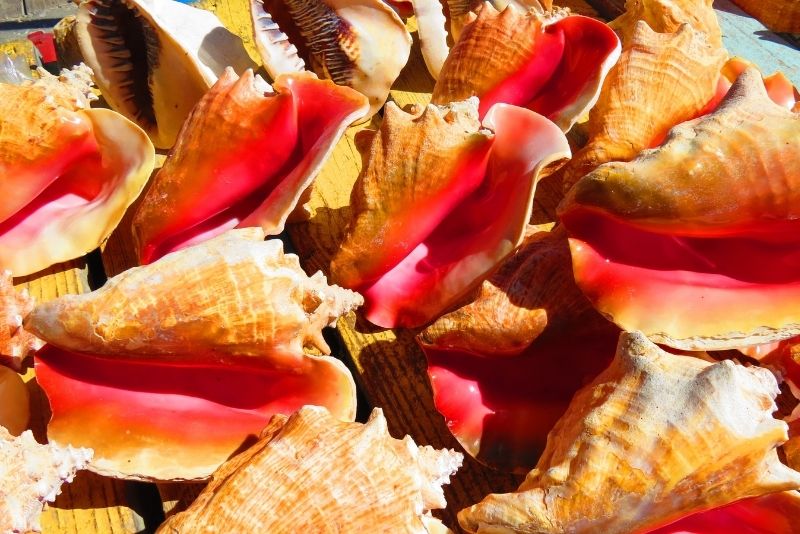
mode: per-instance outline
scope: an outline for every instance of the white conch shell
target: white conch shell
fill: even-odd
[[[71,482],[77,470],[85,469],[92,456],[92,449],[76,448],[68,445],[63,447],[51,442],[48,446],[38,444],[29,430],[16,438],[12,437],[5,428],[0,427],[0,531],[6,533],[15,532],[41,531],[39,517],[45,502],[52,502],[60,492],[61,485],[65,482]]]
[[[77,15],[76,36],[84,59],[94,72],[96,82],[108,104],[144,129],[158,148],[171,148],[183,122],[199,99],[215,82],[228,65],[239,73],[255,66],[250,59],[239,37],[228,31],[213,13],[170,0],[83,0]],[[122,26],[134,26],[128,31],[121,31]]]
[[[713,364],[696,358],[668,354],[638,333],[622,333],[614,361],[595,381],[576,394],[564,416],[551,431],[545,452],[516,493],[488,495],[482,502],[459,512],[459,523],[469,532],[601,532],[605,534],[644,532],[692,513],[726,504],[737,500],[800,487],[800,474],[779,462],[776,447],[787,440],[787,424],[772,417],[779,386],[770,371],[756,367],[745,367],[728,360]]]
[[[327,78],[339,85],[350,86],[369,98],[370,108],[367,119],[376,113],[385,103],[392,85],[407,62],[412,40],[401,19],[389,6],[378,0],[250,0],[255,43],[267,71],[274,80],[282,73],[312,70],[321,78]]]

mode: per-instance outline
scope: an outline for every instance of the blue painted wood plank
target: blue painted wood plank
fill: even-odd
[[[757,20],[751,17],[729,0],[715,0],[714,5],[722,32],[724,44],[732,56],[740,56],[758,65],[764,74],[769,74],[775,71],[782,71],[793,83],[796,87],[800,87],[800,50],[792,43],[778,35],[769,31]]]

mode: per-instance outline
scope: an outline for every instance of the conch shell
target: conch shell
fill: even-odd
[[[301,270],[297,256],[283,254],[281,241],[263,242],[264,234],[258,227],[232,231],[198,245],[168,255],[153,264],[129,270],[113,278],[92,294],[64,296],[36,307],[26,320],[25,327],[49,343],[36,356],[36,377],[50,400],[53,416],[48,427],[48,438],[94,448],[96,457],[90,469],[102,474],[142,480],[204,479],[276,413],[290,413],[307,403],[325,406],[338,418],[352,420],[355,415],[355,387],[349,371],[338,359],[305,355],[301,350],[307,343],[329,352],[319,330],[361,303],[359,295],[328,285],[320,272],[310,278]]]
[[[17,371],[22,369],[24,361],[43,345],[43,342],[22,328],[23,318],[29,314],[34,307],[34,302],[26,290],[16,291],[13,286],[11,271],[0,271],[0,364],[7,365]]]
[[[142,130],[119,114],[106,109],[89,109],[88,86],[80,75],[65,71],[59,79],[44,72],[42,79],[19,86],[0,84],[0,190],[3,200],[0,210],[0,268],[12,271],[15,276],[26,276],[60,262],[78,257],[96,248],[114,229],[131,203],[136,199],[154,167],[154,148]]]
[[[546,437],[577,390],[595,378],[611,362],[620,330],[598,314],[574,282],[569,248],[563,227],[552,231],[531,233],[515,253],[502,263],[489,279],[482,284],[475,301],[443,316],[418,335],[417,340],[426,354],[435,407],[444,416],[448,428],[468,453],[483,463],[505,470],[525,473],[533,467],[545,445]]]
[[[368,97],[370,107],[367,118],[375,114],[385,103],[392,85],[408,61],[412,40],[402,21],[392,9],[380,0],[250,0],[256,46],[261,56],[265,68],[273,79],[284,73],[301,71],[308,67],[321,78],[327,78],[339,85],[351,87]]]
[[[0,529],[4,532],[42,532],[39,520],[44,504],[55,500],[63,483],[72,481],[77,471],[85,468],[92,457],[92,450],[68,446],[63,447],[52,442],[46,445],[38,444],[30,431],[25,431],[21,436],[14,438],[4,428],[0,427],[0,497]]]
[[[539,171],[550,162],[569,156],[569,146],[562,132],[551,122],[529,110],[501,104],[492,108],[481,123],[478,119],[478,100],[473,99],[444,106],[428,105],[420,116],[406,113],[391,103],[386,106],[383,122],[367,150],[366,160],[351,197],[352,217],[345,239],[331,264],[332,277],[339,284],[359,291],[366,299],[365,318],[383,327],[423,325],[435,318],[474,287],[521,242],[532,207],[532,200]]]
[[[550,119],[566,132],[596,101],[606,75],[619,57],[620,43],[613,31],[600,21],[582,16],[568,16],[568,12],[559,12],[545,16],[532,11],[522,13],[510,5],[499,13],[487,2],[479,11],[476,20],[467,26],[445,61],[433,91],[432,104],[443,104],[476,96],[480,98],[480,116],[498,102],[526,107]]]
[[[716,94],[721,69],[727,57],[725,49],[709,44],[705,35],[688,25],[682,25],[673,33],[656,33],[643,21],[635,23],[633,33],[625,40],[621,57],[609,74],[595,106],[590,113],[588,125],[589,142],[578,151],[563,170],[564,188],[568,189],[583,176],[601,164],[611,161],[629,161],[646,148],[657,146],[673,126],[701,115]]]
[[[97,84],[110,107],[134,121],[149,135],[157,148],[168,148],[172,146],[182,124],[195,104],[229,65],[239,72],[254,66],[239,37],[228,31],[213,13],[169,0],[83,0],[78,11],[76,29],[77,40],[85,62],[92,68]]]
[[[800,33],[800,3],[795,0],[734,0],[732,1],[753,17],[757,19],[772,31],[797,34]]]
[[[546,451],[515,494],[491,494],[480,503],[459,512],[459,524],[469,532],[605,532],[610,534],[647,531],[689,514],[742,499],[800,487],[800,474],[780,463],[775,448],[787,439],[787,424],[772,418],[778,387],[774,377],[767,369],[740,366],[728,360],[712,364],[696,358],[672,355],[659,349],[641,333],[622,333],[614,362],[593,383],[579,391],[549,436]]]
[[[714,0],[625,0],[625,12],[618,18],[610,22],[609,26],[617,32],[625,45],[635,32],[639,21],[643,21],[657,33],[674,33],[684,24],[689,24],[695,31],[704,33],[709,44],[715,48],[723,48],[721,30],[712,4]]]
[[[740,76],[716,112],[673,128],[663,146],[644,152],[631,162],[604,164],[578,182],[559,207],[559,214],[570,235],[575,279],[597,309],[624,329],[639,329],[657,342],[685,350],[725,349],[783,339],[800,333],[797,301],[800,297],[800,283],[796,250],[796,221],[800,207],[800,116],[770,101],[758,72],[750,69]],[[676,315],[676,304],[684,310]]]
[[[417,21],[421,52],[428,71],[434,79],[438,79],[442,67],[450,51],[449,41],[454,42],[458,41],[465,25],[471,23],[475,17],[475,13],[484,5],[484,0],[412,0],[413,12]],[[498,11],[503,11],[508,5],[512,5],[521,12],[532,10],[538,13],[543,14],[552,10],[552,0],[492,0],[488,2]]]
[[[313,73],[297,73],[278,76],[273,93],[265,82],[248,69],[240,78],[228,68],[219,80],[197,105],[184,125],[175,146],[147,190],[133,217],[132,227],[141,263],[148,263],[167,253],[217,235],[233,227],[261,226],[267,235],[275,235],[281,232],[288,216],[293,211],[305,190],[309,187],[347,126],[367,112],[367,99],[352,89],[338,86],[327,80],[318,80]]]
[[[408,435],[402,440],[390,437],[381,409],[375,408],[366,424],[339,422],[322,407],[306,406],[290,416],[275,416],[261,433],[258,442],[222,466],[213,474],[213,479],[188,509],[169,518],[159,529],[158,533],[267,532],[274,534],[305,532],[396,532],[426,534],[430,532],[428,522],[438,522],[429,515],[430,509],[445,508],[446,502],[441,488],[461,465],[462,454],[449,450],[436,450],[429,446],[418,447]],[[259,503],[255,509],[247,503]]]

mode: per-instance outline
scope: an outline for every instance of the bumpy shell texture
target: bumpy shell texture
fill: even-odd
[[[149,263],[169,252],[212,237],[234,227],[260,226],[269,235],[280,234],[288,217],[312,182],[347,126],[367,112],[366,98],[354,90],[336,85],[328,80],[318,80],[313,73],[298,73],[279,76],[273,91],[249,70],[240,77],[228,68],[220,79],[199,102],[182,128],[175,146],[152,182],[137,209],[132,223],[141,263]]]
[[[21,371],[24,360],[42,346],[43,342],[22,328],[23,320],[34,308],[34,302],[26,290],[16,291],[13,286],[11,272],[3,270],[0,274],[0,363]]]
[[[467,26],[445,61],[433,92],[432,104],[444,104],[475,96],[479,97],[481,118],[495,103],[500,102],[525,107],[545,116],[567,131],[596,101],[606,75],[619,56],[620,44],[615,34],[602,22],[584,16],[571,16],[560,13],[548,17],[532,11],[521,12],[510,5],[500,13],[487,3],[479,11],[476,20]]]
[[[300,71],[307,67],[323,78],[329,79],[339,85],[351,87],[366,96],[369,101],[369,118],[385,104],[391,87],[408,60],[412,40],[402,21],[392,9],[380,0],[250,0],[256,46],[267,71],[274,80],[283,73]]]
[[[625,6],[626,12],[608,25],[619,33],[625,45],[641,20],[658,33],[672,33],[678,30],[681,25],[688,24],[695,30],[704,34],[711,45],[716,48],[722,47],[721,30],[712,4],[714,0],[626,0]]]
[[[145,130],[158,148],[171,148],[182,124],[195,104],[229,65],[239,73],[253,66],[240,38],[227,30],[213,13],[169,0],[83,0],[77,15],[76,36],[84,59],[94,72],[94,77],[105,99],[112,108],[135,122]]]
[[[663,146],[644,152],[632,162],[604,164],[578,182],[559,207],[559,215],[570,233],[575,279],[595,306],[624,329],[638,329],[660,343],[688,350],[723,349],[784,339],[800,333],[800,317],[796,314],[800,271],[797,261],[796,222],[800,208],[800,116],[770,101],[758,71],[749,70],[740,76],[716,112],[673,128]]]
[[[749,497],[800,488],[800,474],[780,463],[775,448],[787,439],[787,424],[772,418],[778,387],[773,375],[766,369],[738,365],[729,360],[713,364],[691,357],[671,355],[659,349],[640,333],[622,333],[614,362],[590,385],[578,392],[551,434],[543,456],[516,493],[489,495],[480,503],[459,512],[459,523],[469,532],[595,532],[622,533],[646,531],[692,513]]]
[[[589,141],[564,168],[563,180],[566,190],[583,176],[601,164],[611,161],[629,161],[644,149],[658,145],[673,126],[701,115],[716,95],[721,70],[728,53],[720,47],[709,44],[706,35],[685,24],[672,33],[654,32],[644,21],[638,21],[628,39],[624,41],[621,57],[609,73],[596,105],[591,111],[588,125]]]
[[[207,533],[223,531],[284,533],[307,532],[402,532],[428,534],[425,522],[432,520],[427,512],[446,506],[441,487],[460,466],[463,456],[457,452],[416,446],[410,436],[400,440],[390,437],[381,409],[375,409],[366,424],[339,422],[321,407],[307,406],[289,417],[276,416],[262,433],[258,442],[215,472],[213,479],[189,509],[168,519],[158,532],[162,534]]]
[[[52,502],[60,492],[61,485],[65,482],[71,482],[77,471],[85,468],[92,457],[92,451],[84,448],[64,447],[52,442],[47,445],[38,444],[30,431],[24,432],[21,436],[14,438],[4,428],[0,427],[0,529],[4,532],[41,532],[39,517],[46,502]]]
[[[418,326],[429,322],[469,291],[521,242],[532,207],[532,199],[539,172],[546,164],[570,155],[566,138],[552,122],[528,110],[500,104],[491,109],[482,123],[478,119],[478,101],[473,99],[444,106],[428,105],[420,116],[404,112],[391,103],[387,105],[383,122],[367,149],[366,160],[351,197],[352,215],[346,236],[330,267],[335,282],[365,295],[365,317],[379,326]]]
[[[173,253],[150,265],[126,271],[92,294],[61,297],[35,308],[25,326],[49,343],[36,356],[36,377],[50,400],[53,416],[48,427],[49,438],[93,448],[97,457],[90,468],[99,473],[134,479],[165,480],[206,478],[276,413],[291,413],[306,403],[326,406],[338,419],[352,420],[355,415],[355,387],[349,371],[338,359],[305,355],[301,349],[308,343],[328,352],[320,329],[362,302],[359,295],[328,285],[321,273],[309,278],[303,272],[295,255],[284,255],[280,241],[263,242],[264,234],[258,227],[231,231],[197,246]]]
[[[81,82],[82,70],[75,74],[65,73],[59,79],[46,73],[43,79],[19,86],[0,84],[0,191],[4,200],[0,210],[0,269],[9,269],[16,277],[31,274],[57,263],[76,258],[93,250],[114,230],[127,208],[141,192],[154,166],[154,148],[142,130],[119,114],[106,109],[88,109],[87,85]]]

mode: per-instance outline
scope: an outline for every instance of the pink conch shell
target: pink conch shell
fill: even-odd
[[[445,417],[448,428],[470,455],[496,468],[525,472],[532,468],[544,447],[547,434],[564,411],[575,392],[593,379],[610,363],[619,333],[615,326],[599,316],[574,283],[566,234],[558,228],[552,232],[540,232],[529,236],[517,252],[503,263],[488,281],[484,282],[475,301],[442,317],[422,332],[417,339],[426,354],[436,409]]]
[[[11,435],[18,436],[27,428],[30,414],[30,403],[29,394],[25,383],[20,375],[8,367],[0,366],[0,427],[4,427]]]
[[[429,510],[446,507],[442,487],[461,465],[462,455],[450,450],[436,450],[429,446],[418,447],[408,435],[402,440],[391,437],[381,410],[375,409],[366,424],[336,421],[323,407],[306,406],[290,416],[275,416],[261,433],[257,443],[219,468],[208,485],[189,509],[169,518],[158,532],[166,534],[228,532],[268,532],[272,534],[286,534],[304,532],[395,532],[428,534]]]
[[[97,84],[110,107],[137,123],[151,138],[156,147],[167,148],[172,146],[182,124],[193,107],[229,65],[239,73],[254,66],[239,37],[228,31],[213,13],[170,0],[82,0],[77,16],[76,37],[85,62],[92,68]]]
[[[734,0],[732,1],[753,17],[757,19],[772,31],[798,34],[800,31],[800,3],[795,0]]]
[[[797,301],[800,297],[800,267],[797,263],[796,221],[800,207],[800,158],[800,116],[770,101],[758,72],[751,69],[741,75],[716,112],[673,128],[663,146],[644,152],[631,162],[604,164],[575,184],[558,211],[570,234],[575,277],[579,285],[599,311],[625,329],[638,329],[660,343],[686,350],[724,349],[788,338],[800,333]],[[677,304],[684,311],[675,314]]]
[[[705,34],[707,41],[715,48],[721,48],[723,44],[720,27],[712,4],[713,0],[625,0],[625,13],[608,24],[619,34],[625,45],[635,32],[639,21],[643,21],[657,33],[672,33],[676,31],[684,24],[688,24],[696,31]]]
[[[77,470],[85,469],[92,456],[92,451],[87,449],[62,446],[52,442],[47,445],[38,444],[30,431],[24,432],[21,436],[14,438],[4,428],[0,427],[0,498],[0,529],[4,532],[41,532],[39,521],[44,504],[55,500],[64,482],[71,482]]]
[[[421,115],[406,114],[390,102],[385,109],[384,120],[367,151],[365,163],[351,197],[352,217],[346,236],[330,267],[336,283],[357,290],[366,297],[365,317],[379,326],[419,326],[431,321],[468,292],[521,242],[532,207],[532,199],[539,171],[550,162],[569,156],[569,147],[563,134],[553,123],[526,109],[497,104],[487,115],[482,124],[478,121],[478,101],[474,99],[445,106],[428,105]]]
[[[744,532],[748,534],[799,534],[800,528],[797,519],[800,515],[800,493],[796,491],[788,491],[750,499],[746,499],[729,505],[689,516],[667,526],[650,531],[649,534],[728,534]]]
[[[281,74],[301,71],[305,68],[312,70],[321,78],[327,78],[339,85],[351,87],[366,96],[369,101],[369,118],[385,104],[391,87],[408,61],[412,40],[402,21],[392,9],[380,0],[250,0],[256,46],[268,73],[274,80]]]
[[[88,109],[87,84],[81,85],[81,74],[65,73],[58,79],[44,72],[42,79],[19,86],[0,84],[0,192],[4,198],[0,210],[0,269],[10,269],[15,276],[29,275],[57,263],[78,257],[96,248],[114,229],[131,203],[136,199],[154,167],[154,148],[142,130],[117,113],[104,109]]]
[[[304,355],[302,345],[310,344],[328,350],[319,330],[362,302],[358,294],[328,285],[323,275],[305,276],[295,255],[284,255],[280,241],[263,242],[264,234],[259,228],[234,230],[196,246],[169,255],[148,266],[131,269],[109,280],[101,289],[87,295],[67,296],[39,305],[28,317],[25,326],[49,343],[36,356],[36,377],[50,400],[53,416],[48,427],[48,438],[94,448],[96,458],[90,468],[98,473],[136,479],[198,479],[207,477],[250,436],[256,434],[274,413],[291,413],[306,403],[325,406],[338,418],[352,420],[355,415],[355,387],[349,371],[338,359]]]
[[[596,104],[589,115],[587,144],[574,155],[562,172],[565,189],[599,165],[611,161],[629,161],[645,148],[656,146],[673,126],[701,115],[716,93],[721,70],[728,53],[722,48],[709,45],[706,36],[688,25],[683,25],[673,33],[656,33],[644,22],[638,22],[629,38],[625,40],[620,59],[610,72]]]
[[[310,72],[280,76],[275,84],[275,93],[264,92],[265,83],[248,70],[240,78],[229,68],[197,105],[182,129],[175,146],[139,204],[132,223],[141,263],[148,263],[167,253],[217,235],[233,227],[261,226],[268,235],[280,234],[288,217],[312,182],[347,126],[367,112],[366,99],[355,91],[318,78]]]
[[[671,355],[659,349],[640,333],[622,333],[614,361],[593,383],[579,391],[549,436],[547,446],[535,469],[530,472],[516,493],[489,495],[480,503],[459,512],[459,523],[467,532],[602,532],[611,534],[647,531],[698,511],[731,503],[743,498],[800,488],[800,474],[780,463],[776,448],[787,439],[787,424],[771,417],[779,387],[769,370],[738,365],[729,360],[712,364],[693,357]]]
[[[23,363],[27,357],[31,355],[42,346],[43,342],[22,328],[23,320],[34,307],[34,302],[26,290],[16,291],[13,286],[11,271],[1,271],[0,276],[0,364],[6,365],[18,371],[22,369]]]
[[[488,2],[479,11],[476,20],[467,26],[445,61],[433,92],[432,103],[443,104],[476,96],[480,98],[481,117],[497,102],[526,107],[545,116],[567,131],[596,101],[606,75],[619,57],[620,45],[617,36],[602,22],[584,16],[567,16],[560,12],[548,18],[533,11],[521,13],[511,5],[499,13]]]

